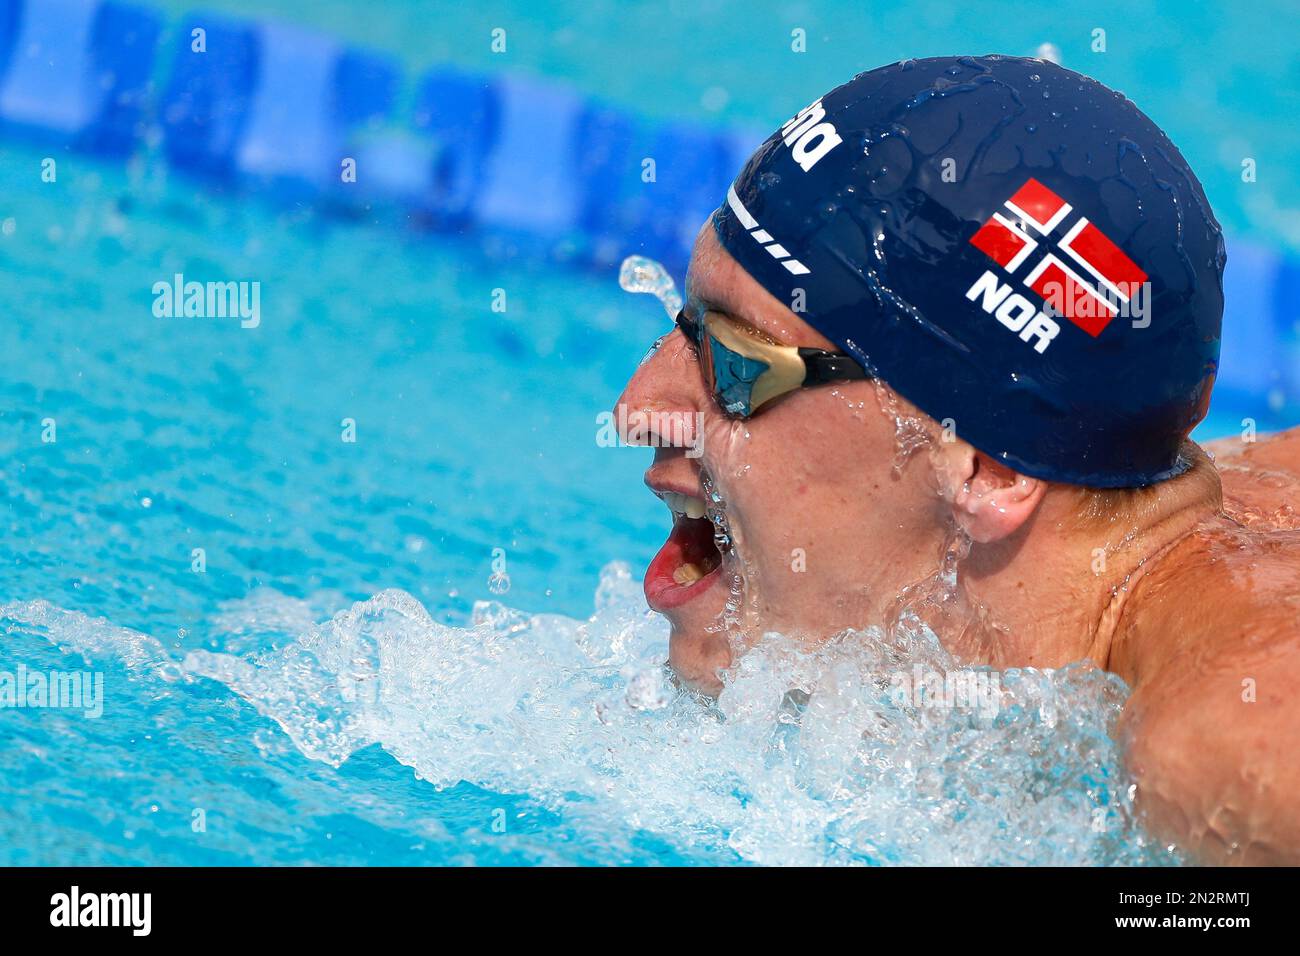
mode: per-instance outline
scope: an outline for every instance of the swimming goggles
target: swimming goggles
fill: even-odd
[[[684,308],[676,317],[676,324],[696,349],[705,384],[728,417],[743,419],[752,416],[763,405],[791,391],[840,381],[865,379],[871,377],[848,354],[817,349],[782,345],[760,330],[715,312],[706,312],[702,320],[691,317]]]

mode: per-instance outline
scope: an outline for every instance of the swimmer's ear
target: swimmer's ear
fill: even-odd
[[[1001,540],[1013,534],[1027,522],[1041,501],[1047,489],[1046,481],[1021,475],[962,441],[941,451],[936,462],[941,494],[951,505],[955,520],[974,542],[986,543]]]

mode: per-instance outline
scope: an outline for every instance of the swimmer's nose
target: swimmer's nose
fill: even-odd
[[[696,447],[701,426],[701,413],[708,401],[693,350],[682,333],[676,329],[660,341],[657,347],[641,364],[626,386],[613,410],[620,441],[626,444],[660,447]]]

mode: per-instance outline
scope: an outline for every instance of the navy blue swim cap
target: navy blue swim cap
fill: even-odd
[[[1047,61],[1000,56],[908,60],[859,75],[802,110],[763,144],[746,164],[713,220],[721,245],[766,289],[930,417],[951,423],[960,438],[1026,476],[1095,487],[1140,486],[1182,471],[1179,446],[1206,411],[1218,361],[1225,255],[1221,231],[1194,173],[1165,134],[1120,93]]]

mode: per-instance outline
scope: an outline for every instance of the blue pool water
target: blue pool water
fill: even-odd
[[[0,709],[0,863],[736,863],[1176,862],[1140,834],[1109,729],[1125,693],[1116,680],[1085,669],[1007,674],[997,717],[898,705],[874,676],[905,661],[943,674],[951,664],[923,631],[868,635],[805,656],[775,638],[747,657],[717,709],[674,694],[663,679],[664,624],[645,612],[636,581],[667,529],[662,509],[639,485],[644,454],[596,446],[596,423],[665,321],[654,303],[620,293],[612,276],[557,269],[449,236],[418,234],[395,222],[331,217],[305,206],[218,196],[150,156],[123,166],[61,152],[57,188],[40,180],[41,147],[0,140],[0,291],[8,311],[0,327],[0,672],[90,670],[104,675],[103,716],[58,709]],[[546,73],[660,114],[771,126],[816,92],[868,64],[959,47],[1024,52],[1051,39],[1082,69],[1088,16],[1005,18],[1004,28],[926,3],[911,22],[841,4],[844,20],[795,6],[781,16],[807,22],[815,56],[796,73],[756,70],[752,50],[775,46],[735,4],[705,4],[695,27],[632,4],[595,21],[583,5],[542,13],[537,5],[415,5],[378,14],[333,1],[281,13],[396,52],[421,67],[435,60],[496,69],[469,41],[503,18],[516,32],[520,69]],[[1237,70],[1190,70],[1204,44],[1133,32],[1133,5],[1111,11],[1111,45],[1142,42],[1146,59],[1112,53],[1095,75],[1131,92],[1182,144],[1228,226],[1282,244],[1296,184],[1280,176],[1245,194],[1206,116],[1231,116],[1237,136],[1262,155],[1295,157],[1296,61],[1267,55],[1278,31],[1224,26],[1208,14],[1142,14],[1184,36],[1214,35]],[[175,274],[261,281],[261,323],[155,317],[151,286]],[[1237,430],[1242,408],[1216,409],[1202,436]],[[607,47],[644,29],[642,58]],[[498,548],[509,580],[490,586]],[[793,686],[818,689],[808,703],[785,693]]]

